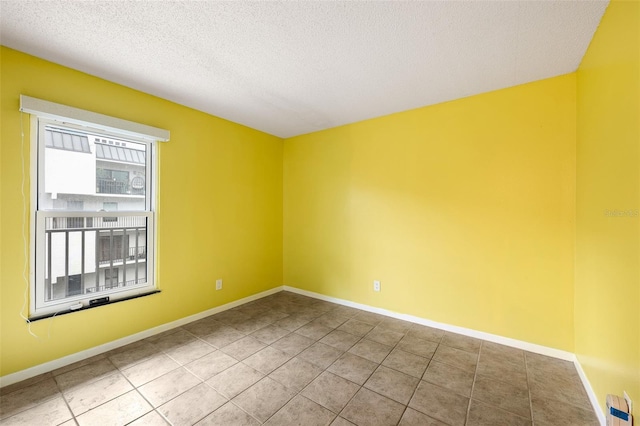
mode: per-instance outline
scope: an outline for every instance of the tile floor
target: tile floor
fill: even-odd
[[[0,390],[0,425],[260,425],[360,425],[492,425],[599,425],[576,371],[571,363],[290,293],[281,292],[161,334]]]

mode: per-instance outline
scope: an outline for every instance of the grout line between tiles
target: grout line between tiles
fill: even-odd
[[[469,401],[466,414],[465,425],[468,424],[471,406],[471,404],[473,396],[473,392],[475,387],[478,371],[480,360],[480,356],[483,348],[484,342],[485,341],[481,341],[480,344],[480,348],[478,349],[478,353],[476,361],[476,365],[474,371],[474,376],[470,393],[469,397]]]

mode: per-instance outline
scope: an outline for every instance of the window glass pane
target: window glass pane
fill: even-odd
[[[101,218],[49,217],[45,218],[45,273],[44,298],[46,302],[82,295],[90,295],[119,290],[125,290],[137,285],[147,284],[147,218],[143,216],[114,217],[115,221],[105,221]],[[92,219],[90,223],[86,219]]]
[[[108,139],[74,130],[66,130],[47,126],[44,133],[45,145],[43,149],[44,159],[43,163],[44,191],[39,193],[38,210],[80,210],[97,212],[103,209],[103,203],[108,202],[117,203],[119,211],[144,211],[149,204],[143,182],[147,172],[145,161],[133,161],[139,158],[146,158],[147,144],[131,141]],[[82,208],[69,204],[70,200],[83,202]],[[143,180],[137,179],[140,175]]]

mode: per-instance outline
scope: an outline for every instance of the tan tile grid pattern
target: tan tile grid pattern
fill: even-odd
[[[595,425],[599,424],[572,363],[291,293],[281,292],[189,324],[0,390],[0,424],[5,425],[260,425],[404,425],[510,425]]]

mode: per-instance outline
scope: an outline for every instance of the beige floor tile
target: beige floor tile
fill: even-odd
[[[143,340],[148,342],[153,343],[156,341],[160,340],[170,335],[179,331],[183,331],[187,330],[183,327],[176,327],[169,329],[159,333],[151,336]]]
[[[232,426],[259,426],[261,423],[238,407],[234,403],[229,402],[218,409],[201,421],[197,423],[197,426]]]
[[[392,347],[396,345],[396,344],[406,335],[402,332],[393,331],[383,327],[384,321],[377,326],[369,332],[366,336],[367,339]]]
[[[381,322],[388,317],[370,312],[361,311],[353,317],[353,319],[370,324],[374,326],[378,325]]]
[[[430,360],[428,359],[396,348],[388,355],[382,363],[383,365],[393,369],[418,378],[422,377],[428,365]]]
[[[129,382],[119,371],[94,382],[89,383],[83,386],[78,386],[68,391],[64,391],[64,396],[73,414],[77,416],[121,395],[133,390],[133,386]]]
[[[460,349],[453,348],[440,344],[433,356],[433,361],[439,362],[463,369],[472,373],[475,372],[478,360],[478,356],[476,354],[464,351]]]
[[[317,342],[312,345],[300,353],[298,357],[307,361],[321,368],[325,369],[340,357],[344,352],[340,350],[322,343]]]
[[[296,392],[286,387],[269,377],[266,377],[261,380],[234,398],[233,403],[237,405],[252,416],[262,422],[264,422],[274,414],[288,402],[296,393]]]
[[[341,417],[336,417],[332,423],[331,422],[331,426],[354,426],[354,424],[345,419]]]
[[[406,321],[394,318],[386,318],[377,326],[391,331],[398,332],[404,334],[410,329],[413,323]]]
[[[400,422],[397,426],[446,426],[448,425],[430,417],[411,408],[407,407]]]
[[[277,349],[268,346],[263,349],[250,356],[243,361],[243,363],[266,375],[270,373],[274,370],[279,367],[292,358],[291,356]]]
[[[227,369],[206,381],[207,384],[211,386],[227,398],[232,398],[237,395],[263,378],[265,375],[251,368],[243,363],[238,363]]]
[[[338,330],[334,330],[321,339],[320,342],[336,348],[340,350],[346,351],[352,347],[356,342],[360,340],[360,337],[353,335],[349,333]]]
[[[174,331],[159,338],[152,340],[153,344],[160,350],[167,352],[191,342],[195,341],[196,337],[183,328],[179,328]]]
[[[465,397],[448,390],[421,380],[409,404],[410,407],[438,420],[442,421],[452,426],[464,425],[465,423],[469,399]]]
[[[303,326],[296,330],[296,333],[304,336],[309,338],[313,340],[318,340],[322,338],[331,332],[334,329],[323,324],[313,321]]]
[[[551,373],[529,368],[528,375],[530,390],[532,398],[542,398],[553,399],[580,407],[589,410],[592,408],[583,385],[576,371],[563,373],[559,372]]]
[[[236,309],[232,309],[214,315],[213,318],[218,321],[231,326],[250,320],[251,316]]]
[[[471,397],[471,391],[474,381],[474,373],[451,365],[445,364],[432,360],[427,369],[423,377],[423,380],[443,387],[467,397]]]
[[[331,424],[336,415],[320,405],[298,394],[266,422],[265,425],[278,426],[297,426],[301,425],[308,426],[327,426]]]
[[[381,363],[391,351],[392,347],[364,338],[352,346],[348,352],[376,363]]]
[[[278,327],[271,324],[252,333],[251,332],[251,336],[260,341],[268,345],[285,336],[291,332],[281,327]]]
[[[401,418],[406,407],[397,402],[362,387],[339,415],[359,426],[377,426],[396,425]]]
[[[482,340],[454,333],[449,332],[445,332],[445,333],[440,343],[447,346],[463,350],[477,354],[479,352]]]
[[[531,419],[520,417],[516,415],[485,404],[481,402],[472,400],[469,412],[469,417],[466,426],[485,426],[489,425],[494,426],[531,426],[532,424]]]
[[[81,387],[87,384],[95,381],[117,372],[116,368],[108,359],[104,358],[103,359],[99,359],[91,363],[56,376],[55,375],[55,380],[62,391],[69,391],[77,387]]]
[[[292,332],[296,330],[309,322],[309,320],[296,314],[294,314],[279,320],[274,323],[274,325]]]
[[[205,341],[210,344],[219,349],[245,337],[245,334],[242,333],[229,326],[225,325],[225,326],[218,329],[206,335],[201,337]]]
[[[237,363],[237,360],[221,351],[217,350],[200,358],[185,365],[186,368],[202,380],[207,380],[215,375]]]
[[[211,345],[199,339],[196,339],[181,346],[166,350],[165,353],[181,365],[185,365],[217,350]]]
[[[86,359],[73,363],[57,369],[47,374],[53,374],[51,375],[56,376],[76,369],[99,360],[106,358],[107,356],[105,353],[90,357]]]
[[[52,379],[54,375],[51,371],[47,373],[38,375],[28,379],[9,385],[0,388],[0,397],[14,392],[30,386],[48,379]]]
[[[208,317],[203,319],[202,319],[183,326],[183,328],[191,333],[196,336],[202,338],[214,332],[219,329],[229,327],[222,323],[212,318],[214,317]]]
[[[348,320],[350,319],[345,316],[340,315],[332,311],[320,316],[312,322],[326,326],[332,329],[336,329]]]
[[[572,362],[554,358],[539,354],[529,352],[525,352],[525,359],[528,369],[534,371],[544,372],[556,375],[571,375],[575,374],[575,368]]]
[[[414,337],[407,335],[398,343],[396,347],[406,352],[412,353],[419,356],[430,359],[434,354],[438,346],[438,344],[434,342]]]
[[[250,336],[247,336],[230,344],[220,349],[220,350],[236,359],[240,361],[244,359],[258,351],[262,349],[267,345]]]
[[[166,355],[164,353],[153,357],[122,371],[124,375],[134,386],[138,387],[180,367],[180,365]]]
[[[524,365],[524,351],[520,349],[515,348],[491,342],[483,341],[481,349],[481,354],[485,354],[489,356],[498,358],[504,361],[508,361],[517,365]]]
[[[354,319],[350,319],[339,327],[337,329],[341,331],[344,331],[351,334],[362,337],[371,331],[374,327],[373,325]]]
[[[355,383],[362,386],[368,379],[378,366],[378,364],[355,355],[349,353],[345,353],[326,370]]]
[[[430,327],[418,324],[413,324],[410,328],[407,333],[408,336],[437,343],[440,343],[442,338],[444,334],[444,331]]]
[[[348,318],[352,318],[353,317],[361,312],[361,310],[354,308],[346,306],[340,305],[335,305],[335,307],[329,312],[335,313],[339,315],[344,316]]]
[[[20,412],[34,407],[54,398],[61,396],[55,381],[53,378],[49,377],[25,387],[19,388],[16,391],[0,396],[0,420],[14,415]]]
[[[188,426],[194,424],[208,415],[227,402],[227,399],[212,388],[205,384],[201,383],[164,404],[157,409],[170,421],[173,426]]]
[[[155,411],[150,411],[150,412],[137,419],[127,426],[168,426],[169,424],[162,416]]]
[[[304,336],[298,334],[294,332],[280,339],[272,344],[271,346],[284,352],[289,355],[294,356],[301,352],[308,347],[314,343],[314,340],[308,338]]]
[[[267,326],[273,322],[261,316],[257,316],[249,319],[243,322],[233,325],[233,327],[242,333],[246,334],[250,334]]]
[[[81,415],[75,418],[80,426],[93,426],[97,425],[104,426],[109,426],[124,425],[133,421],[141,417],[152,410],[152,408],[137,391],[133,390],[123,395]]]
[[[297,357],[294,357],[283,365],[271,373],[269,377],[279,382],[288,388],[299,392],[301,390],[323,371],[322,369],[312,364]]]
[[[289,314],[285,312],[279,310],[271,309],[267,308],[264,312],[260,313],[259,317],[269,322],[269,323],[273,323],[289,316]]]
[[[487,377],[493,380],[502,381],[506,382],[512,385],[517,386],[524,390],[528,389],[527,370],[523,361],[519,364],[511,362],[500,357],[489,355],[481,351],[477,367],[477,374]]]
[[[108,354],[108,359],[120,370],[126,369],[152,357],[157,355],[159,353],[159,349],[150,342],[144,341],[117,349]]]
[[[139,388],[140,393],[155,407],[159,407],[161,405],[201,383],[201,380],[184,368],[178,368],[145,384]]]
[[[25,426],[40,425],[44,426],[49,425],[59,425],[73,417],[61,395],[40,404],[32,407],[0,421],[3,426]]]
[[[329,372],[325,371],[310,383],[301,393],[304,396],[327,408],[335,413],[339,413],[346,405],[361,387],[350,381]]]
[[[402,404],[407,405],[413,394],[420,380],[416,378],[383,366],[380,366],[365,383],[364,387],[389,398]]]
[[[598,426],[599,422],[593,411],[555,400],[551,399],[540,398],[532,396],[532,404],[533,420],[534,424],[538,424],[548,426]]]
[[[474,385],[472,399],[481,401],[485,403],[502,409],[528,419],[531,419],[531,412],[529,395],[529,391],[519,386],[515,386],[509,383],[500,381],[496,381],[481,375],[477,375]]]

